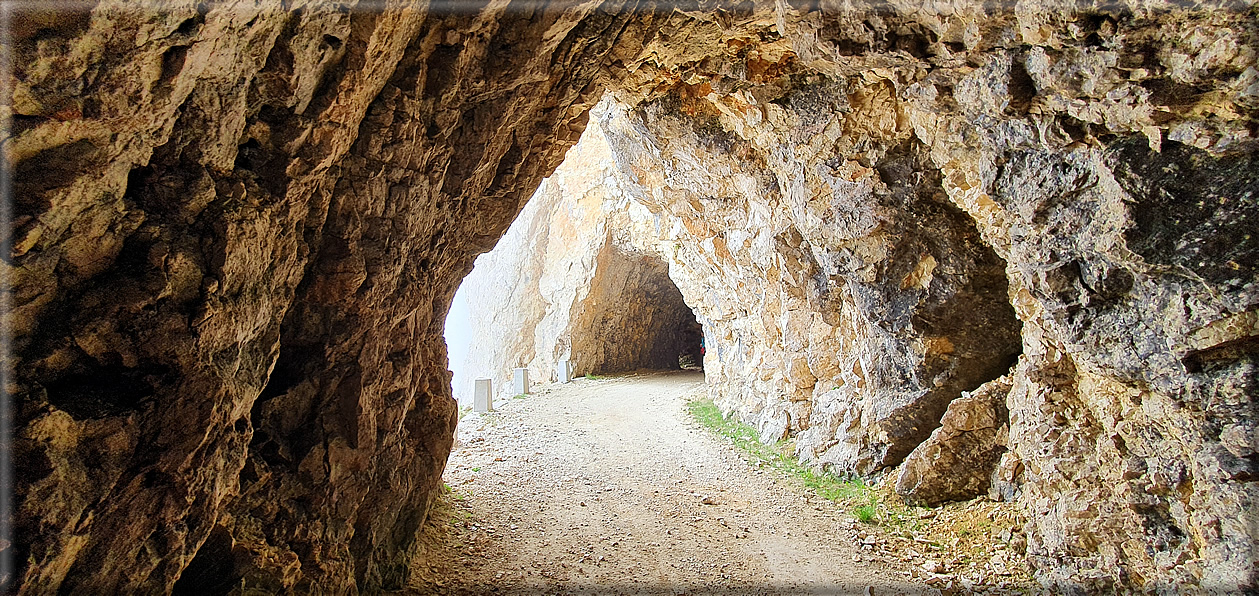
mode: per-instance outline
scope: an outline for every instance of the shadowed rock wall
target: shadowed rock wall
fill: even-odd
[[[22,593],[144,593],[169,591],[187,568],[185,587],[224,593],[240,585],[305,593],[340,593],[400,586],[406,579],[412,544],[441,476],[456,418],[441,328],[453,291],[477,253],[489,248],[584,127],[583,116],[600,94],[594,78],[629,20],[593,13],[594,6],[531,10],[467,5],[464,13],[428,15],[424,4],[367,7],[298,2],[287,11],[258,11],[252,4],[100,3],[82,15],[23,12],[14,17],[14,136],[5,148],[16,169],[15,210],[5,270],[12,289],[10,366],[17,409],[14,455],[18,473],[14,555]]]
[[[584,129],[587,111],[608,82],[624,107],[601,121],[644,233],[708,333],[707,375],[717,402],[774,438],[795,432],[802,456],[840,471],[884,475],[928,438],[955,397],[1005,393],[1008,418],[992,436],[1006,448],[992,476],[992,494],[1024,505],[1028,554],[1042,581],[1058,590],[1138,589],[1169,593],[1189,585],[1224,594],[1254,588],[1259,501],[1256,419],[1256,113],[1259,97],[1254,9],[1130,3],[1089,11],[1031,1],[1006,10],[837,6],[826,0],[803,7],[787,2],[655,11],[636,5],[467,5],[461,14],[428,14],[424,4],[361,12],[313,1],[270,13],[230,4],[149,6],[144,12],[106,1],[81,14],[23,12],[13,28],[12,134],[5,149],[16,175],[6,260],[16,436],[15,555],[22,593],[227,591],[242,583],[273,591],[343,593],[402,585],[418,528],[438,484],[455,420],[440,326],[454,288]]]

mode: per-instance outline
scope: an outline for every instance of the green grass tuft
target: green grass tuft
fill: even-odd
[[[688,411],[695,420],[712,432],[729,440],[749,457],[750,463],[757,466],[768,466],[783,472],[827,500],[847,505],[854,505],[853,513],[862,522],[870,523],[878,518],[878,495],[859,478],[843,479],[829,472],[816,470],[800,462],[793,454],[794,450],[788,442],[779,442],[771,446],[762,443],[756,430],[751,426],[724,416],[713,402],[707,399],[698,399],[687,403]]]
[[[691,415],[705,427],[717,434],[731,439],[737,447],[753,456],[766,460],[772,459],[776,454],[772,448],[761,443],[754,428],[740,422],[724,417],[712,401],[707,399],[693,401],[688,404],[688,409]]]

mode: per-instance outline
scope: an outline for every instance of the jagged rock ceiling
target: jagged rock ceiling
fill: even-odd
[[[1028,552],[1043,582],[1060,588],[1254,589],[1259,436],[1255,429],[1256,245],[1256,21],[1254,8],[1129,3],[1084,12],[1040,1],[993,9],[791,2],[697,5],[692,12],[646,2],[465,4],[455,14],[418,4],[293,2],[284,12],[239,3],[99,3],[79,13],[18,11],[12,23],[11,134],[4,149],[16,175],[7,259],[16,481],[14,582],[24,594],[166,592],[212,576],[270,591],[368,592],[404,584],[417,530],[437,489],[456,418],[440,325],[455,287],[587,126],[588,110],[607,88],[633,112],[609,137],[643,204],[685,231],[678,261],[704,279],[729,279],[703,293],[679,280],[686,301],[720,328],[706,364],[722,407],[820,446],[805,457],[866,472],[903,459],[931,430],[954,394],[1009,370],[1007,451],[996,468],[994,490],[1029,511]],[[781,338],[746,354],[788,378],[713,360],[718,347],[751,349],[767,329]],[[738,316],[750,286],[785,305],[779,322]],[[890,410],[851,406],[882,390]],[[807,377],[846,384],[820,391]]]

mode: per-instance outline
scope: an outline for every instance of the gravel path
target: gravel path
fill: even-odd
[[[703,374],[685,372],[589,380],[543,387],[535,394],[498,404],[496,413],[465,416],[444,478],[453,491],[438,506],[422,542],[424,550],[417,563],[415,593],[505,593],[744,594],[915,594],[929,591],[863,555],[857,545],[857,524],[838,508],[770,470],[757,470],[738,456],[734,449],[692,422],[685,410],[686,399],[703,393]]]

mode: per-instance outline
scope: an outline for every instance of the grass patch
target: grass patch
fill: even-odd
[[[825,499],[844,505],[859,520],[865,523],[875,523],[885,518],[880,502],[879,493],[859,478],[841,478],[829,472],[816,470],[800,462],[794,455],[794,448],[790,442],[782,441],[770,446],[762,443],[756,430],[751,426],[724,416],[712,401],[707,399],[698,399],[689,402],[687,406],[689,414],[698,422],[710,431],[729,440],[748,457],[750,463],[759,467],[768,466],[784,473]]]
[[[585,379],[592,380],[599,380],[605,378],[602,376],[590,373],[587,373],[584,377]]]
[[[704,399],[688,402],[688,410],[691,415],[706,428],[729,439],[740,449],[757,459],[768,461],[775,458],[777,452],[770,446],[765,445],[759,441],[758,434],[751,426],[723,416],[720,411],[711,400]]]
[[[526,398],[528,394],[518,394],[514,396],[513,395],[513,399],[518,399],[516,400],[524,399]]]
[[[894,475],[872,485],[865,484],[860,478],[842,479],[831,473],[815,471],[794,458],[794,447],[789,441],[765,446],[752,426],[725,418],[709,399],[696,399],[687,404],[689,414],[711,432],[731,441],[754,467],[770,467],[840,506],[862,524],[869,524],[866,533],[879,536],[896,547],[884,546],[878,548],[913,549],[924,552],[933,559],[947,561],[947,573],[972,575],[991,572],[990,562],[1000,553],[1010,574],[996,581],[1016,587],[1012,593],[1036,593],[1029,569],[1021,558],[1022,546],[1014,546],[1010,553],[994,548],[997,543],[1012,544],[1001,532],[1010,532],[1013,540],[1023,540],[1018,528],[1026,522],[1009,503],[992,503],[980,500],[967,503],[951,503],[931,510],[907,505],[894,489]]]
[[[455,501],[462,501],[465,497],[457,492],[447,483],[443,482],[442,487],[442,494]]]

